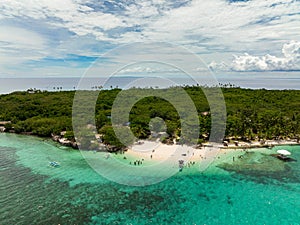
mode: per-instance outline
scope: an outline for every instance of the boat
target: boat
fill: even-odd
[[[287,162],[298,161],[288,156],[292,155],[291,154],[290,152],[284,149],[280,149],[282,150],[278,150],[277,153],[278,154],[273,154],[271,155],[279,159],[280,160],[285,161],[283,162]]]
[[[50,163],[49,161],[49,165],[53,167],[58,167],[61,165],[59,163],[55,161],[51,161]]]
[[[291,155],[291,152],[288,151],[284,149],[280,149],[282,150],[277,150],[277,154],[278,152],[281,156],[282,155],[286,156]]]
[[[281,160],[285,162],[289,162],[296,161],[298,160],[292,158],[285,155],[279,154],[275,154],[276,157]]]
[[[285,155],[279,154],[277,154],[276,157],[281,160],[284,161],[290,161],[291,159],[291,158]]]

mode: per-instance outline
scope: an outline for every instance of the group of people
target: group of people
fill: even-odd
[[[144,159],[140,160],[136,160],[132,163],[130,160],[129,164],[132,165],[132,164],[136,166],[137,165],[142,165],[142,164],[144,160]]]
[[[195,165],[195,161],[190,161],[185,165],[188,167],[189,167],[193,165]]]

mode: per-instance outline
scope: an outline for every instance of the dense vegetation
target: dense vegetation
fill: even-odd
[[[300,91],[296,90],[256,90],[236,88],[226,88],[222,88],[226,104],[227,111],[226,136],[244,139],[244,140],[263,139],[296,138],[300,138]],[[75,92],[71,91],[61,91],[59,92],[38,92],[34,93],[24,92],[17,92],[10,94],[0,96],[0,121],[11,121],[11,124],[6,124],[6,130],[12,130],[12,126],[15,132],[20,133],[29,133],[47,137],[53,134],[60,134],[61,131],[68,131],[65,136],[70,139],[73,138],[72,127],[72,105]],[[172,104],[162,98],[150,96],[141,99],[132,107],[129,117],[131,131],[139,138],[147,138],[151,135],[149,124],[153,119],[158,117],[163,119],[166,135],[162,140],[167,142],[179,137],[181,130],[180,116]],[[118,89],[102,90],[97,101],[95,114],[96,128],[103,136],[104,143],[122,147],[122,143],[118,141],[113,131],[111,124],[111,109],[117,94],[122,90]],[[194,102],[198,115],[200,127],[199,143],[209,139],[211,124],[210,107],[200,87],[183,87]],[[155,120],[152,126],[158,127],[162,124],[155,125]],[[171,91],[169,89],[160,91]]]

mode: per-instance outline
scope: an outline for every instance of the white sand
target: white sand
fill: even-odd
[[[135,144],[129,149],[125,153],[126,159],[127,157],[126,163],[130,163],[132,164],[136,161],[142,161],[142,167],[151,165],[155,165],[161,163],[165,166],[179,169],[179,160],[184,160],[185,167],[197,168],[200,171],[204,171],[210,164],[214,163],[218,163],[221,161],[230,161],[234,158],[242,154],[246,151],[259,151],[267,153],[271,150],[267,148],[262,148],[259,142],[252,142],[251,144],[243,142],[239,142],[239,146],[237,147],[233,144],[231,144],[227,147],[225,147],[221,144],[214,143],[206,144],[199,149],[194,148],[190,146],[184,145],[169,145],[163,144],[159,142],[149,141],[141,141],[140,140],[141,144]],[[297,144],[295,141],[266,141],[265,145],[286,145]]]
[[[258,148],[262,147],[258,141],[250,143],[240,142],[238,147],[231,143],[228,147],[225,147],[221,144],[214,143],[210,144],[205,144],[203,148],[198,149],[185,145],[169,145],[163,144],[159,142],[149,141],[140,141],[140,144],[135,144],[124,154],[132,158],[139,160],[144,159],[142,160],[155,163],[168,160],[172,162],[178,163],[178,160],[184,159],[185,163],[192,162],[200,162],[206,160],[213,160],[219,155],[225,154],[229,152],[234,151],[242,152],[250,147],[254,148]],[[266,141],[264,145],[273,145],[275,146],[280,145],[286,145],[297,144],[297,142],[292,140],[287,140],[283,141]]]
[[[142,144],[136,144],[131,147],[125,154],[128,155],[135,157],[134,158],[154,161],[158,162],[167,160],[171,158],[177,159],[177,160],[181,159],[185,160],[190,159],[197,150],[197,149],[184,145],[183,146],[179,145],[168,145],[157,142],[146,141],[142,141]]]
[[[173,165],[178,166],[178,160],[184,160],[184,164],[187,165],[194,162],[195,164],[202,163],[202,165],[206,161],[208,163],[215,159],[218,152],[219,152],[221,145],[216,145],[208,147],[202,147],[201,149],[197,149],[190,146],[184,145],[168,145],[157,142],[145,141],[141,141],[141,144],[136,144],[126,151],[125,156],[138,160],[142,160],[147,164],[154,164],[162,162],[169,161]]]

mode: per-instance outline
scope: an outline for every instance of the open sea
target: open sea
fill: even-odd
[[[121,76],[119,77],[115,76],[107,81],[106,78],[84,78],[84,82],[80,83],[81,77],[51,77],[47,78],[43,77],[39,78],[28,78],[24,77],[18,78],[0,77],[0,94],[5,94],[17,91],[24,91],[30,89],[29,88],[49,91],[72,90],[77,90],[80,85],[80,89],[92,90],[96,86],[104,86],[104,88],[109,89],[112,87],[126,88],[126,86],[137,79],[144,78],[142,77],[126,76]],[[215,74],[216,83],[225,84],[232,84],[239,87],[245,88],[258,89],[262,88],[269,89],[300,89],[300,79],[299,72],[288,72],[252,73],[237,73]],[[165,82],[158,81],[158,86],[162,87],[166,87],[174,85],[174,83],[178,86],[187,85],[195,85],[196,83],[191,79],[186,77],[184,78],[179,76],[171,78],[165,77]],[[199,84],[204,86],[210,82],[210,78],[208,79],[202,78]],[[139,87],[147,87],[149,84],[147,80],[146,83],[140,82],[141,86]],[[144,77],[150,77],[147,73]],[[167,82],[170,78],[173,82]]]
[[[79,151],[58,145],[50,140],[29,136],[0,133],[0,225],[68,224],[168,224],[216,224],[220,225],[237,224],[268,224],[293,225],[300,224],[300,146],[279,146],[272,149],[263,149],[259,152],[251,150],[247,153],[241,150],[224,155],[216,161],[203,173],[187,168],[182,172],[160,183],[144,187],[131,187],[114,183],[100,176],[89,167]],[[280,148],[284,148],[292,152],[293,158],[299,161],[285,163],[269,155]],[[49,166],[49,161],[59,161],[60,167],[53,168]],[[236,160],[231,160],[234,155]]]

